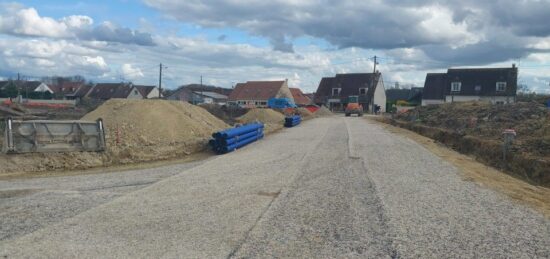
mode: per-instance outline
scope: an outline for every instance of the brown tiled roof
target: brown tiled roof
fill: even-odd
[[[298,105],[306,105],[311,104],[311,99],[306,96],[299,88],[290,88],[290,90],[294,99],[295,104]]]
[[[92,88],[92,86],[87,84],[83,84],[85,85],[81,85],[74,94],[72,94],[73,96],[83,98],[81,97],[85,97]]]
[[[95,99],[100,99],[105,100],[113,98],[127,98],[132,89],[129,85],[122,83],[100,83],[95,85],[89,94],[88,97]]]
[[[229,101],[244,100],[267,100],[276,96],[280,89],[284,85],[285,81],[250,81],[246,83],[241,83],[237,84],[235,88],[229,96]]]
[[[55,93],[70,94],[74,94],[81,86],[85,84],[84,82],[75,82],[65,81],[67,82],[63,82],[60,84],[54,84],[48,85],[50,88]]]

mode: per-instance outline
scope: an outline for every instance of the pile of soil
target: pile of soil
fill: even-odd
[[[314,118],[314,113],[313,113],[307,109],[302,107],[298,108],[297,107],[297,112],[301,115],[303,120],[306,120]]]
[[[205,109],[213,115],[218,118],[222,120],[228,124],[233,125],[237,122],[237,118],[247,113],[249,109],[242,108],[238,106],[231,106],[212,104],[199,104],[200,107]]]
[[[323,106],[321,106],[315,113],[315,115],[320,117],[323,116],[329,116],[334,115],[327,107]]]
[[[535,182],[550,184],[550,115],[548,109],[539,102],[521,102],[505,105],[494,105],[490,103],[476,102],[468,102],[466,103],[453,103],[419,107],[397,115],[396,119],[407,124],[400,123],[408,128],[447,144],[464,153],[472,154],[493,166],[511,171],[517,175],[526,176]],[[510,151],[510,155],[506,162],[502,161],[502,151],[503,137],[502,132],[506,129],[514,129],[517,134]]]
[[[257,108],[251,109],[245,114],[236,120],[240,123],[251,123],[256,121],[261,122],[266,125],[264,130],[266,134],[271,133],[282,128],[283,128],[284,120],[285,116],[280,112],[270,109],[264,109]]]
[[[167,159],[199,151],[205,148],[206,144],[212,133],[230,127],[227,124],[200,107],[183,102],[158,100],[113,100],[106,102],[95,110],[81,118],[85,120],[95,120],[102,117],[106,126],[106,137],[109,150],[113,155],[114,162],[121,163]]]
[[[543,105],[536,102],[520,102],[508,105],[493,105],[489,103],[475,102],[462,103],[446,104],[434,106],[425,106],[414,109],[397,116],[398,119],[407,120],[418,120],[421,124],[455,131],[460,134],[477,136],[485,139],[502,140],[502,131],[505,129],[513,129],[517,132],[516,143],[521,151],[532,153],[543,156],[550,156],[550,119],[548,116],[548,109]]]
[[[85,115],[82,120],[95,120],[102,117],[106,128],[107,151],[102,153],[85,152],[36,154],[0,155],[0,173],[23,172],[33,172],[57,170],[70,170],[104,166],[170,159],[181,157],[206,149],[208,140],[212,133],[229,127],[231,127],[200,107],[186,103],[174,101],[154,100],[136,100],[114,99],[106,102],[95,110]]]

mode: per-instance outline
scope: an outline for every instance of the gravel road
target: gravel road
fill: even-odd
[[[49,199],[36,190],[56,185],[55,178],[0,182],[0,190],[12,189],[10,198],[0,197],[0,205],[8,208],[21,207],[32,213],[46,215],[33,218],[40,225],[34,228],[18,219],[22,215],[14,212],[8,216],[17,219],[1,220],[3,238],[0,242],[0,257],[101,258],[137,257],[144,258],[263,258],[267,257],[334,258],[550,258],[550,221],[534,210],[519,204],[500,194],[459,178],[457,169],[409,139],[389,133],[377,125],[360,118],[331,117],[312,120],[292,129],[287,129],[239,151],[192,165],[180,165],[147,170],[124,172],[131,178],[132,174],[140,175],[134,183],[144,183],[138,187],[119,187],[128,189],[103,196],[95,194],[75,202],[66,196],[60,202],[83,204],[80,210],[45,209],[43,205],[64,207],[56,202],[47,203]],[[57,187],[64,190],[86,190],[79,177],[64,178],[65,187]],[[120,186],[117,174],[108,174],[112,179],[93,180],[95,186]],[[46,219],[50,212],[56,220]],[[12,229],[11,224],[20,225]]]

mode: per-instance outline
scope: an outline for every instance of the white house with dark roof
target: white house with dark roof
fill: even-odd
[[[477,101],[489,101],[496,104],[512,103],[516,101],[518,69],[514,64],[511,68],[472,68],[448,69],[447,73],[431,73],[427,74],[423,92],[422,105],[438,104],[452,102]]]

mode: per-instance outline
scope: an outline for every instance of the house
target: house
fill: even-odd
[[[133,99],[143,99],[141,93],[130,84],[124,83],[99,83],[95,85],[91,89],[86,96],[92,99],[105,100],[114,98]]]
[[[223,105],[227,104],[228,96],[214,92],[201,92],[193,91],[194,99],[196,102],[194,103],[206,103],[211,104],[213,103]]]
[[[66,94],[65,93],[65,98],[68,100],[80,100],[85,97],[87,96],[87,95],[93,87],[92,85],[88,84],[83,84],[79,86],[77,90],[72,93]]]
[[[472,68],[448,69],[447,73],[431,73],[427,74],[425,82],[422,100],[422,105],[439,104],[449,102],[478,101],[489,101],[495,104],[511,103],[516,102],[518,69],[515,64],[510,68]]]
[[[334,77],[326,77],[322,79],[315,94],[314,101],[316,105],[324,105],[335,111],[340,111],[344,109],[348,103],[349,97],[357,97],[360,103],[364,108],[365,111],[372,111],[375,104],[381,107],[381,112],[386,112],[386,95],[383,80],[381,73],[377,72],[378,73],[364,73],[338,74]]]
[[[78,90],[85,85],[85,82],[84,82],[62,81],[61,83],[57,84],[53,84],[49,85],[52,90],[53,90],[54,94],[54,96],[58,99],[69,99],[68,96],[72,97],[77,91]]]
[[[228,99],[228,103],[230,104],[249,107],[267,107],[267,101],[272,98],[287,98],[294,102],[293,96],[288,86],[288,80],[283,81],[249,81],[245,83],[239,83],[231,93]]]
[[[312,103],[311,99],[304,94],[299,88],[290,88],[290,90],[294,99],[295,104],[298,106],[304,106],[308,105]]]
[[[166,98],[168,100],[175,100],[187,102],[194,104],[207,103],[216,103],[222,105],[226,104],[228,99],[228,95],[232,92],[232,89],[224,88],[220,87],[199,85],[192,84],[188,85],[181,86],[177,89],[171,92]]]
[[[0,85],[0,90],[6,91],[6,89],[11,88],[15,92],[14,95],[19,95],[25,98],[37,99],[44,98],[51,99],[54,92],[49,86],[42,82],[37,81],[8,80],[10,81],[3,81]]]
[[[132,89],[135,90],[137,90],[140,94],[143,99],[146,99],[159,98],[159,89],[155,86],[135,85],[132,86],[136,89]]]

